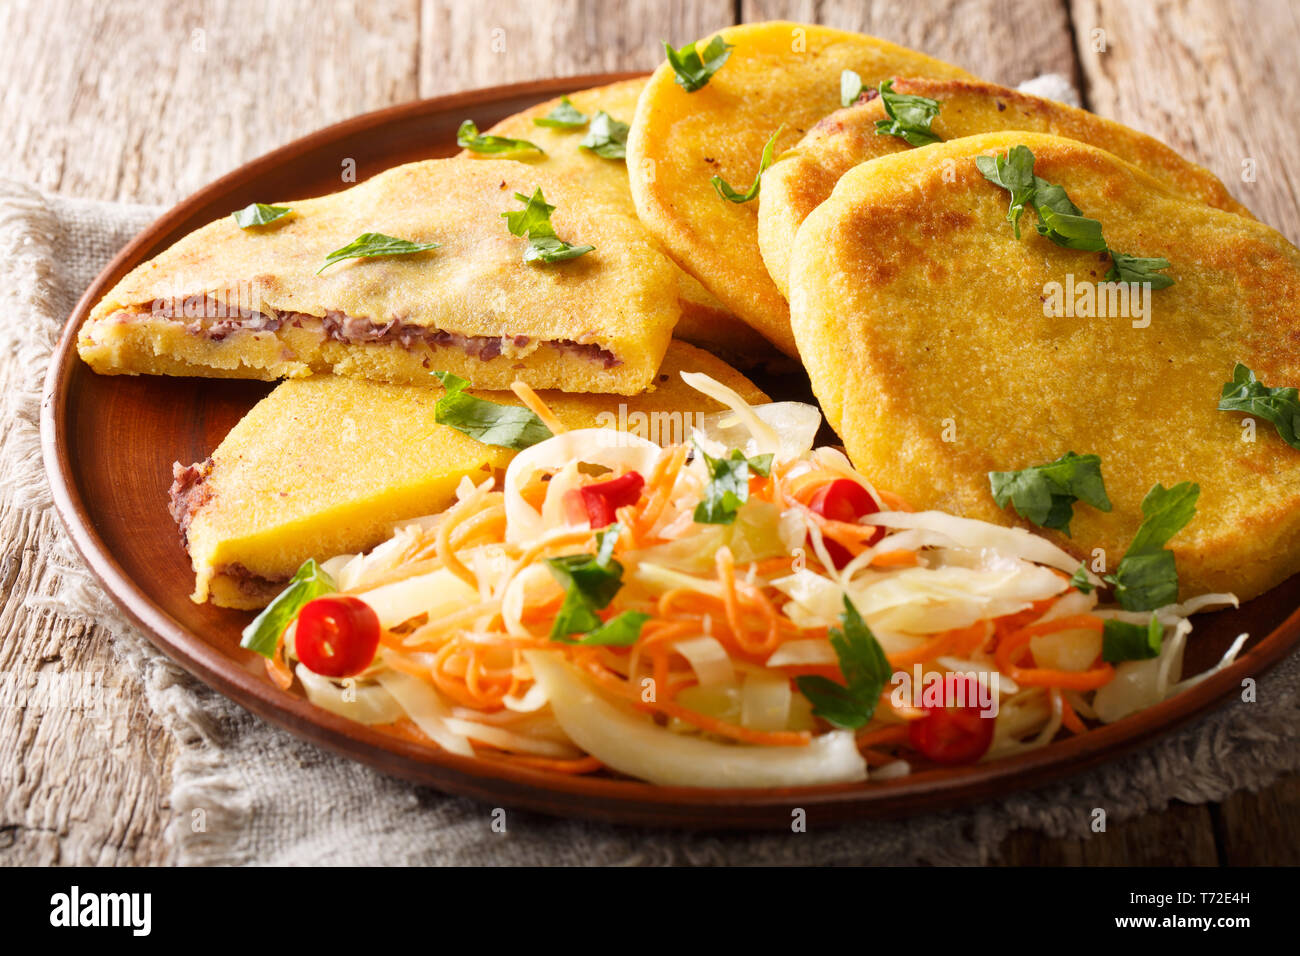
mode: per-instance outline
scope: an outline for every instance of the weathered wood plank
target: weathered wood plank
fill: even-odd
[[[1300,130],[1285,99],[1300,79],[1300,8],[1290,0],[1261,0],[1249,3],[1132,3],[1119,0],[1072,0],[1073,18],[1080,45],[1080,62],[1092,110],[1158,137],[1219,175],[1238,199],[1294,242],[1300,239],[1300,181],[1293,162],[1300,146]]]
[[[1075,80],[1075,55],[1066,9],[1061,0],[957,0],[953,2],[919,3],[914,0],[873,0],[869,4],[854,0],[743,0],[742,11],[744,21],[779,19],[808,22],[871,34],[952,63],[988,80],[1012,86],[1046,72],[1062,73]]]
[[[1110,824],[1105,832],[1093,834],[1087,838],[1045,839],[1039,832],[1020,830],[1010,835],[1000,848],[998,862],[1003,865],[1066,866],[1086,865],[1093,866],[1215,866],[1218,862],[1210,807],[1202,805],[1194,806],[1176,803],[1161,812],[1148,814],[1132,820]]]
[[[420,26],[420,96],[430,97],[460,90],[546,77],[655,68],[663,59],[662,40],[680,45],[732,22],[733,10],[731,0],[703,0],[699,2],[636,0],[615,5],[588,0],[553,0],[549,2],[523,3],[513,0],[464,3],[424,0]]]
[[[93,4],[80,0],[23,0],[0,5],[0,73],[10,78],[0,104],[1,174],[48,189],[91,198],[173,203],[230,169],[290,140],[348,116],[416,97],[418,0],[369,0],[365,4],[326,6],[305,0],[265,3],[248,0],[188,0],[182,3],[123,0]]]
[[[488,0],[474,3],[378,0],[349,9],[294,0],[272,4],[243,0],[193,0],[167,5],[131,0],[95,5],[77,0],[15,0],[0,7],[0,70],[16,79],[0,97],[0,173],[73,195],[150,202],[172,202],[250,157],[337,119],[415,97],[537,77],[653,67],[661,58],[660,39],[681,43],[732,22],[731,0],[660,3],[638,0],[616,8],[589,0]],[[1056,0],[877,0],[868,4],[839,0],[744,0],[744,19],[791,18],[869,32],[960,64],[978,75],[1012,85],[1044,71],[1075,72],[1074,25],[1086,94],[1094,110],[1152,132],[1215,169],[1245,202],[1295,240],[1300,231],[1296,183],[1287,166],[1297,132],[1285,124],[1286,110],[1259,107],[1256,92],[1289,90],[1296,81],[1300,15],[1283,0],[1269,0],[1245,10],[1207,2],[1142,6],[1113,0],[1072,0],[1073,23]],[[21,513],[8,509],[0,513],[0,672],[14,677],[3,691],[22,695],[23,710],[0,698],[0,863],[156,863],[166,861],[162,833],[173,743],[145,707],[140,689],[115,671],[104,631],[54,626],[30,601],[50,589],[36,552],[42,529]],[[1238,794],[1214,809],[1178,805],[1083,840],[1045,840],[1038,833],[1014,833],[1001,850],[1010,863],[1214,863],[1215,822],[1224,863],[1296,862],[1300,778],[1293,777],[1259,794]],[[1255,182],[1240,180],[1246,159],[1255,159]],[[0,362],[0,386],[22,372]],[[1107,49],[1093,50],[1101,28]]]
[[[1213,809],[1223,864],[1232,866],[1251,865],[1292,866],[1300,865],[1300,775],[1291,775],[1259,793],[1242,792],[1231,795]]]

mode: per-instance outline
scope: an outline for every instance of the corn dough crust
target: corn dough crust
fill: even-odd
[[[195,601],[248,610],[264,606],[306,559],[363,551],[385,540],[395,523],[439,511],[450,504],[457,486],[465,475],[480,481],[509,464],[513,451],[485,444],[435,421],[434,408],[442,389],[371,382],[360,379],[325,375],[283,382],[236,424],[214,453],[196,503],[189,509],[186,542],[196,577]],[[632,397],[546,392],[541,396],[568,428],[619,427],[663,443],[688,440],[695,414],[719,411],[722,407],[682,382],[680,371],[703,371],[757,404],[768,398],[745,377],[708,353],[675,341],[669,347],[652,391]],[[518,405],[513,393],[475,392],[490,400]]]
[[[561,103],[558,97],[508,117],[489,129],[486,134],[528,140],[546,150],[544,155],[524,151],[510,157],[530,165],[581,177],[586,187],[623,206],[629,215],[636,217],[629,186],[626,162],[622,159],[607,159],[579,146],[589,131],[589,125],[571,129],[536,126],[534,119],[545,117]],[[749,326],[732,315],[721,302],[685,270],[676,269],[681,313],[673,336],[706,349],[734,365],[746,368],[772,360],[776,354],[766,341],[754,335]],[[579,111],[592,118],[602,110],[618,121],[631,124],[646,78],[636,78],[569,94],[569,99]],[[459,155],[479,159],[487,155],[465,150]]]
[[[330,371],[400,383],[430,383],[435,370],[451,371],[485,388],[504,389],[518,378],[535,387],[634,395],[651,384],[679,314],[677,272],[626,208],[585,191],[582,182],[516,162],[449,159],[414,163],[390,169],[355,187],[321,198],[287,202],[294,213],[266,226],[241,231],[229,215],[192,233],[157,257],[131,271],[95,308],[79,333],[78,352],[91,367],[103,374],[185,374],[270,380]],[[544,265],[522,261],[525,240],[510,234],[500,214],[523,208],[514,193],[530,195],[539,186],[555,209],[551,221],[560,239],[597,248],[578,259]],[[439,242],[441,248],[411,255],[344,260],[316,275],[327,256],[367,231],[419,242]],[[356,320],[377,331],[395,323],[408,335],[409,348],[394,340],[339,339],[323,332],[328,321]],[[238,328],[218,335],[206,334],[212,315],[238,309],[283,318],[277,329]],[[185,319],[186,307],[205,318]]]
[[[1076,505],[1070,539],[1051,531],[1048,535],[1082,559],[1100,548],[1113,570],[1141,521],[1140,502],[1154,483],[1199,482],[1201,490],[1196,517],[1172,539],[1184,596],[1221,590],[1252,598],[1300,570],[1300,455],[1261,420],[1254,441],[1244,441],[1243,416],[1215,410],[1221,389],[1240,360],[1269,385],[1300,384],[1300,250],[1262,223],[1172,194],[1144,172],[1107,152],[1070,140],[1026,131],[970,137],[889,155],[853,168],[805,222],[795,244],[791,275],[792,324],[816,394],[857,468],[919,509],[938,509],[1004,524],[1017,523],[1013,512],[996,507],[987,472],[1014,470],[1055,459],[1068,451],[1099,454],[1113,512]],[[1107,256],[1062,248],[1035,233],[1032,211],[1027,211],[1017,240],[1006,220],[1009,193],[984,179],[973,160],[1021,144],[1033,150],[1036,175],[1063,186],[1085,215],[1101,220],[1109,244],[1132,255],[1166,257],[1176,285],[1151,293],[1149,327],[1133,328],[1142,318],[1050,317],[1043,306],[1048,282],[1100,280],[1108,268]]]
[[[982,81],[901,77],[894,80],[893,91],[937,100],[942,107],[930,127],[942,141],[1011,129],[1053,134],[1105,149],[1145,171],[1172,192],[1250,217],[1250,213],[1209,170],[1186,160],[1154,138],[1080,109]],[[793,149],[787,152],[765,172],[759,200],[758,240],[766,268],[783,295],[789,295],[788,275],[795,235],[806,217],[830,195],[838,179],[852,167],[881,156],[912,149],[901,137],[877,134],[876,123],[887,118],[881,98],[877,97],[834,112],[816,124]]]
[[[754,180],[765,143],[783,125],[775,145],[775,156],[794,145],[812,125],[838,107],[841,70],[854,69],[869,86],[899,74],[972,78],[961,69],[873,37],[804,24],[775,21],[724,28],[719,35],[734,47],[727,61],[698,92],[688,93],[675,83],[672,68],[665,62],[653,73],[640,99],[628,142],[628,168],[633,197],[642,221],[676,260],[737,315],[785,353],[797,358],[786,301],[766,271],[757,242],[758,202],[735,204],[720,198],[709,179],[716,174],[741,191]]]

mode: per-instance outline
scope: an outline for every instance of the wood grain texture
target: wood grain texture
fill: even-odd
[[[144,0],[17,0],[0,5],[0,73],[22,79],[0,98],[0,140],[6,144],[0,174],[46,189],[91,198],[170,204],[253,157],[329,123],[416,96],[419,0],[368,0],[364,3],[327,6],[307,0],[188,0],[179,4]]]
[[[1062,73],[1076,82],[1076,60],[1066,6],[1054,0],[952,0],[948,2],[922,3],[908,0],[743,0],[741,7],[745,21],[780,19],[817,24],[871,34],[945,60],[989,81],[1012,86],[1046,72]]]
[[[1045,840],[1040,833],[1021,830],[1009,835],[1001,848],[999,862],[1004,865],[1045,866],[1215,866],[1219,861],[1214,836],[1211,811],[1208,806],[1174,803],[1163,812],[1148,814],[1132,820],[1109,824],[1105,832],[1092,834],[1089,838]]]
[[[658,62],[660,38],[679,44],[732,21],[732,2],[614,4],[557,0],[378,0],[356,5],[324,5],[304,0],[185,0],[165,5],[143,0],[14,0],[0,5],[0,66],[12,81],[0,97],[0,174],[76,196],[171,203],[246,160],[331,121],[403,100],[496,83],[606,69],[650,68]],[[1212,167],[1244,202],[1293,239],[1300,235],[1300,204],[1289,164],[1300,139],[1285,110],[1268,105],[1296,85],[1300,26],[1287,0],[1236,6],[1211,2],[1138,4],[1116,0],[824,0],[747,0],[739,5],[744,20],[780,17],[864,30],[957,63],[993,81],[1013,84],[1044,71],[1078,72],[1086,101],[1098,112],[1152,133]],[[31,601],[51,588],[37,545],[44,530],[8,507],[0,513],[0,672],[26,688],[23,708],[0,704],[0,863],[160,863],[167,859],[161,837],[173,743],[149,714],[139,689],[115,673],[105,632],[56,627]],[[1209,812],[1187,806],[1122,824],[1088,840],[1047,840],[1029,832],[1011,837],[1001,852],[1007,862],[1164,862],[1159,850],[1170,840],[1195,847],[1179,859],[1202,860],[1215,842],[1221,862],[1296,862],[1300,778],[1293,777],[1259,794],[1237,794]],[[102,713],[70,706],[48,675],[103,675]],[[0,356],[0,387],[22,372]],[[1256,159],[1256,182],[1239,181],[1244,158]],[[1092,50],[1094,29],[1106,30],[1106,52]]]
[[[1293,242],[1300,241],[1300,182],[1297,178],[1296,160],[1300,137],[1288,98],[1300,78],[1297,44],[1300,34],[1300,7],[1291,0],[1251,0],[1247,2],[1170,2],[1128,3],[1115,0],[1072,0],[1073,21],[1080,46],[1080,64],[1092,110],[1155,136],[1214,171],[1240,201]]]
[[[663,58],[662,40],[678,46],[733,22],[732,0],[629,0],[620,4],[590,0],[557,0],[530,3],[510,0],[458,3],[424,0],[421,13],[419,91],[424,98],[462,90],[539,78],[654,68]]]

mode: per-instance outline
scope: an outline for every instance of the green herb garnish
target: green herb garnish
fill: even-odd
[[[1123,661],[1153,659],[1161,653],[1164,629],[1154,612],[1149,623],[1144,626],[1108,618],[1104,623],[1102,659],[1107,662],[1118,663]]]
[[[1112,266],[1103,279],[1108,282],[1150,283],[1152,289],[1162,289],[1174,284],[1173,278],[1156,271],[1170,267],[1168,260],[1156,257],[1139,257],[1117,252],[1107,245],[1100,221],[1085,216],[1069,198],[1063,187],[1050,183],[1034,174],[1034,156],[1026,146],[1018,145],[1009,149],[1005,156],[977,156],[975,164],[985,178],[1012,193],[1007,218],[1012,224],[1016,238],[1020,239],[1019,220],[1026,206],[1034,208],[1038,218],[1036,228],[1039,234],[1064,247],[1086,251],[1106,251],[1112,260]]]
[[[1085,562],[1081,564],[1071,577],[1069,582],[1071,586],[1077,589],[1084,594],[1090,594],[1095,588],[1090,579]]]
[[[783,129],[783,124],[773,134],[766,144],[762,152],[758,171],[752,184],[746,192],[740,193],[724,181],[721,176],[715,175],[711,177],[710,181],[721,198],[737,204],[749,202],[759,195],[762,173],[771,165],[775,141]]]
[[[501,213],[507,221],[507,226],[511,234],[529,239],[523,256],[524,262],[537,261],[550,263],[577,258],[593,250],[594,246],[589,245],[575,246],[561,240],[556,235],[549,218],[556,207],[546,203],[541,188],[537,187],[532,197],[517,192],[514,197],[525,204],[525,209]]]
[[[694,509],[693,518],[695,522],[703,524],[733,524],[740,508],[748,500],[750,472],[766,477],[769,473],[774,455],[768,454],[747,458],[741,451],[733,449],[727,457],[713,458],[700,448],[699,452],[709,474],[709,481],[706,486],[704,499]]]
[[[562,96],[559,104],[555,107],[544,117],[533,118],[533,123],[538,127],[571,129],[581,127],[587,123],[589,118],[575,107],[567,96]]]
[[[602,110],[597,112],[593,119],[588,133],[579,146],[605,158],[612,159],[625,159],[629,125],[615,119]]]
[[[517,450],[521,450],[552,437],[552,432],[535,413],[521,406],[504,405],[476,397],[465,391],[472,384],[467,380],[448,372],[434,371],[446,392],[435,404],[435,421],[453,428],[486,444]]]
[[[1193,518],[1200,489],[1198,483],[1182,482],[1168,489],[1157,483],[1142,501],[1143,520],[1114,574],[1103,578],[1113,586],[1116,598],[1123,608],[1130,611],[1152,610],[1176,602],[1178,595],[1178,580],[1174,552],[1164,549],[1165,544]]]
[[[274,655],[281,636],[303,606],[316,598],[338,590],[335,581],[312,559],[308,559],[300,567],[284,590],[243,630],[240,646],[268,658]]]
[[[347,245],[328,254],[324,263],[317,271],[317,275],[335,263],[352,258],[363,258],[405,255],[437,249],[439,242],[419,243],[378,233],[364,233]]]
[[[696,51],[696,42],[692,42],[676,50],[667,42],[663,42],[667,61],[675,73],[675,82],[690,94],[705,86],[716,72],[727,60],[733,47],[725,42],[720,36],[715,36],[705,48],[702,54]]]
[[[836,653],[845,684],[840,684],[823,676],[808,675],[795,678],[797,687],[814,705],[813,714],[840,728],[856,730],[870,721],[892,671],[883,650],[850,600],[844,596],[844,612],[840,616],[841,628],[829,628],[829,640]]]
[[[847,108],[853,105],[860,97],[865,87],[862,78],[853,70],[844,69],[841,74],[840,83],[840,99],[842,107]]]
[[[1032,202],[1038,216],[1037,229],[1038,233],[1063,247],[1084,251],[1101,251],[1107,248],[1100,221],[1082,215],[1081,210],[1070,200],[1062,186],[1049,183],[1035,176],[1035,187]]]
[[[545,152],[542,148],[527,140],[491,135],[480,134],[475,123],[467,119],[458,127],[457,142],[460,147],[480,154],[499,154],[528,151]]]
[[[1163,289],[1174,284],[1174,278],[1157,271],[1171,267],[1167,259],[1156,257],[1138,257],[1116,252],[1112,249],[1107,249],[1112,261],[1112,266],[1103,278],[1105,282],[1149,283],[1153,290]]]
[[[892,90],[893,79],[881,83],[878,89],[883,105],[889,119],[876,121],[876,131],[878,135],[892,135],[903,139],[915,148],[942,141],[931,129],[931,122],[939,114],[940,106],[939,101],[916,95],[896,93]]]
[[[1101,472],[1100,458],[1096,455],[1078,455],[1071,451],[1055,461],[1010,472],[989,472],[992,493],[998,506],[1005,508],[1009,501],[1020,516],[1038,526],[1061,531],[1068,536],[1074,501],[1081,500],[1104,512],[1109,512],[1112,507],[1105,490]]]
[[[293,211],[290,207],[273,206],[261,203],[253,203],[232,213],[233,218],[241,229],[247,229],[268,224],[286,216]]]
[[[1300,449],[1300,401],[1297,388],[1288,386],[1268,387],[1259,382],[1253,371],[1240,362],[1234,367],[1232,380],[1223,386],[1217,410],[1242,412],[1273,423],[1278,433],[1291,447]]]
[[[607,607],[621,588],[623,567],[610,555],[619,530],[616,524],[598,536],[597,555],[581,554],[547,559],[546,563],[552,574],[565,588],[565,598],[553,624],[549,639],[563,643],[591,645],[630,646],[639,638],[642,626],[651,616],[640,611],[625,611],[603,622],[597,612]],[[575,640],[568,635],[582,633],[582,638]]]
[[[1009,149],[1006,155],[980,156],[975,157],[976,166],[986,179],[1010,192],[1011,198],[1006,218],[1013,226],[1015,238],[1020,239],[1019,222],[1025,208],[1032,203],[1036,185],[1036,178],[1033,173],[1034,159],[1032,152],[1022,144]]]

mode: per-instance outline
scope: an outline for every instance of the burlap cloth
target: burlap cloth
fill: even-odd
[[[195,680],[159,653],[120,615],[85,571],[56,521],[32,559],[61,582],[49,613],[96,618],[113,630],[118,665],[142,681],[149,704],[176,739],[179,752],[171,783],[169,840],[175,862],[185,864],[292,864],[949,863],[986,863],[1007,834],[1018,828],[1107,839],[1090,831],[1091,808],[1105,808],[1110,823],[1162,808],[1170,801],[1214,802],[1241,788],[1257,789],[1300,767],[1300,656],[1292,655],[1259,682],[1256,703],[1229,702],[1210,715],[1138,753],[1058,784],[941,814],[802,833],[682,833],[553,819],[510,810],[505,834],[492,830],[491,807],[392,779],[306,743],[258,719]],[[158,212],[154,209],[44,196],[18,184],[0,182],[0,303],[1,361],[12,363],[9,388],[0,398],[9,428],[0,455],[0,495],[36,511],[52,507],[39,455],[38,414],[42,381],[57,334],[79,295],[113,254]],[[202,810],[207,829],[194,833],[195,810]],[[22,641],[27,635],[8,632],[0,640]]]

